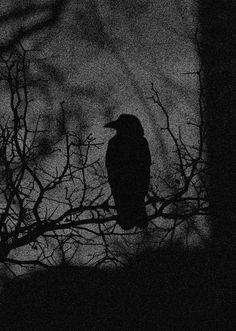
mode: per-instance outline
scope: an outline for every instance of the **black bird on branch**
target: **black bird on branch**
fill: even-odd
[[[122,114],[117,120],[106,124],[104,127],[116,129],[117,133],[109,142],[106,157],[106,165],[108,173],[108,179],[111,187],[111,191],[113,195],[117,211],[117,222],[123,229],[128,230],[136,226],[140,228],[145,228],[147,225],[147,217],[145,205],[145,195],[147,194],[150,180],[150,172],[151,158],[148,143],[144,136],[144,130],[138,118],[132,115]]]

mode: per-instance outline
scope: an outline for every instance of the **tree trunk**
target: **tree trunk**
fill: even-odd
[[[202,46],[202,56],[204,72],[204,85],[205,85],[208,134],[208,148],[210,180],[209,192],[212,220],[213,237],[217,240],[227,240],[233,237],[236,227],[236,222],[234,221],[236,214],[236,24],[236,17],[235,0],[202,0],[200,7],[200,20],[202,36],[201,44]]]

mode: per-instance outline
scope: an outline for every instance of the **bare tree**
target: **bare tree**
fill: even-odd
[[[170,117],[158,93],[152,83],[152,100],[163,113],[166,121],[164,133],[170,135],[178,161],[172,165],[173,178],[164,178],[161,172],[154,175],[146,203],[149,214],[150,228],[146,231],[139,230],[120,232],[116,222],[115,207],[108,189],[106,174],[100,161],[91,157],[93,150],[99,148],[100,144],[90,135],[83,140],[77,131],[67,130],[65,123],[65,105],[63,100],[60,105],[62,116],[57,121],[63,134],[52,141],[47,141],[46,136],[47,131],[41,127],[40,116],[32,125],[30,118],[34,100],[31,95],[30,86],[36,84],[47,84],[46,79],[29,80],[30,61],[27,57],[28,52],[20,42],[18,45],[0,57],[0,77],[3,87],[8,91],[11,114],[3,113],[0,128],[0,164],[1,168],[0,189],[1,206],[0,229],[1,241],[0,260],[5,263],[18,263],[24,265],[47,265],[53,261],[56,252],[61,251],[61,259],[68,262],[83,247],[89,246],[91,250],[91,261],[97,264],[106,263],[121,263],[120,256],[134,253],[132,236],[142,234],[142,245],[151,238],[158,237],[158,246],[167,241],[173,241],[178,228],[182,226],[187,246],[190,232],[202,233],[197,226],[198,218],[208,216],[208,201],[206,193],[207,176],[205,157],[205,116],[203,104],[203,89],[201,77],[201,68],[196,73],[186,73],[196,75],[199,81],[199,123],[186,123],[197,131],[199,138],[197,146],[187,144],[179,126],[177,136]],[[23,260],[8,257],[11,251],[27,245],[37,252],[35,259]],[[51,168],[41,157],[42,148],[47,157],[63,160]],[[47,250],[49,241],[55,242],[51,250]],[[157,220],[164,219],[168,223],[160,225]],[[73,254],[66,253],[73,246]]]
[[[200,81],[199,100],[200,118],[199,123],[188,122],[187,124],[198,130],[198,145],[192,145],[185,141],[184,137],[181,131],[181,127],[178,127],[178,135],[174,134],[175,129],[171,123],[170,116],[167,110],[161,101],[158,91],[157,91],[152,83],[152,89],[153,93],[152,98],[154,102],[164,114],[166,121],[166,126],[164,129],[171,138],[177,158],[177,162],[172,164],[172,175],[170,178],[162,177],[161,172],[157,177],[152,186],[150,192],[150,197],[148,202],[152,204],[154,211],[149,217],[153,220],[153,216],[160,217],[173,221],[173,225],[168,229],[162,230],[170,234],[172,240],[174,237],[174,233],[179,226],[184,223],[187,227],[186,236],[186,244],[188,240],[187,232],[193,230],[200,234],[197,228],[195,220],[198,216],[205,216],[209,215],[209,206],[207,194],[207,174],[206,151],[205,147],[206,141],[206,132],[202,96],[202,88],[200,76],[202,71],[194,73],[190,73],[198,76]],[[166,188],[163,192],[158,192],[158,186]],[[159,184],[164,182],[164,186]]]
[[[82,141],[77,132],[64,132],[63,139],[58,140],[46,148],[46,152],[52,156],[56,154],[61,156],[64,163],[61,167],[49,169],[39,159],[40,137],[45,134],[45,130],[40,130],[40,117],[31,129],[29,125],[29,110],[34,100],[30,98],[28,80],[28,71],[30,63],[27,59],[27,52],[21,43],[16,47],[7,54],[0,56],[1,66],[0,79],[9,92],[11,115],[3,114],[0,128],[1,172],[0,192],[1,198],[1,217],[0,221],[1,231],[1,261],[11,261],[6,257],[11,250],[31,243],[35,248],[38,243],[38,238],[44,234],[52,231],[70,229],[76,229],[78,225],[82,226],[93,223],[95,224],[103,222],[100,213],[106,209],[107,200],[99,204],[98,202],[103,196],[103,183],[100,175],[100,180],[94,187],[89,180],[89,173],[98,171],[99,167],[98,160],[90,162],[89,157],[90,150],[100,146],[91,135]],[[63,192],[61,201],[52,196],[58,187],[62,187]],[[57,210],[63,204],[63,210],[58,215]],[[107,222],[113,218],[111,216],[103,220]],[[60,106],[64,115],[63,101]],[[73,183],[72,187],[66,186],[68,182]],[[40,256],[35,263],[40,263]],[[95,189],[98,193],[92,194]],[[51,209],[47,208],[50,203]]]

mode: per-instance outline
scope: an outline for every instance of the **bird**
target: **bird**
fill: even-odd
[[[129,114],[121,114],[117,120],[108,123],[104,125],[104,128],[111,128],[116,130],[116,135],[109,140],[106,155],[106,165],[108,177],[108,181],[110,185],[117,212],[117,222],[122,229],[129,230],[136,226],[142,229],[146,228],[148,224],[145,203],[145,196],[147,195],[150,181],[150,175],[151,157],[148,143],[144,135],[144,131],[140,121],[136,116]]]

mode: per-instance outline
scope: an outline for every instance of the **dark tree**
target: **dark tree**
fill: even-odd
[[[201,2],[200,11],[200,20],[202,36],[201,41],[201,57],[203,65],[204,74],[205,106],[207,112],[208,146],[208,156],[210,179],[209,193],[210,207],[210,211],[212,218],[213,232],[213,236],[216,242],[221,241],[226,241],[234,239],[236,227],[235,223],[236,199],[236,140],[235,129],[236,125],[235,114],[236,101],[235,92],[236,74],[235,76],[236,41],[235,37],[236,33],[235,21],[236,17],[235,2],[231,0],[226,2],[222,0],[213,1],[210,0]]]
[[[108,173],[108,178],[111,188],[117,210],[117,222],[123,229],[127,230],[136,226],[142,228],[147,227],[147,218],[145,206],[145,196],[148,191],[150,176],[150,172],[151,158],[147,140],[143,137],[144,133],[141,123],[135,116],[131,115],[122,114],[118,119],[105,125],[106,128],[112,128],[116,129],[117,133],[109,142],[106,157],[106,165]]]

